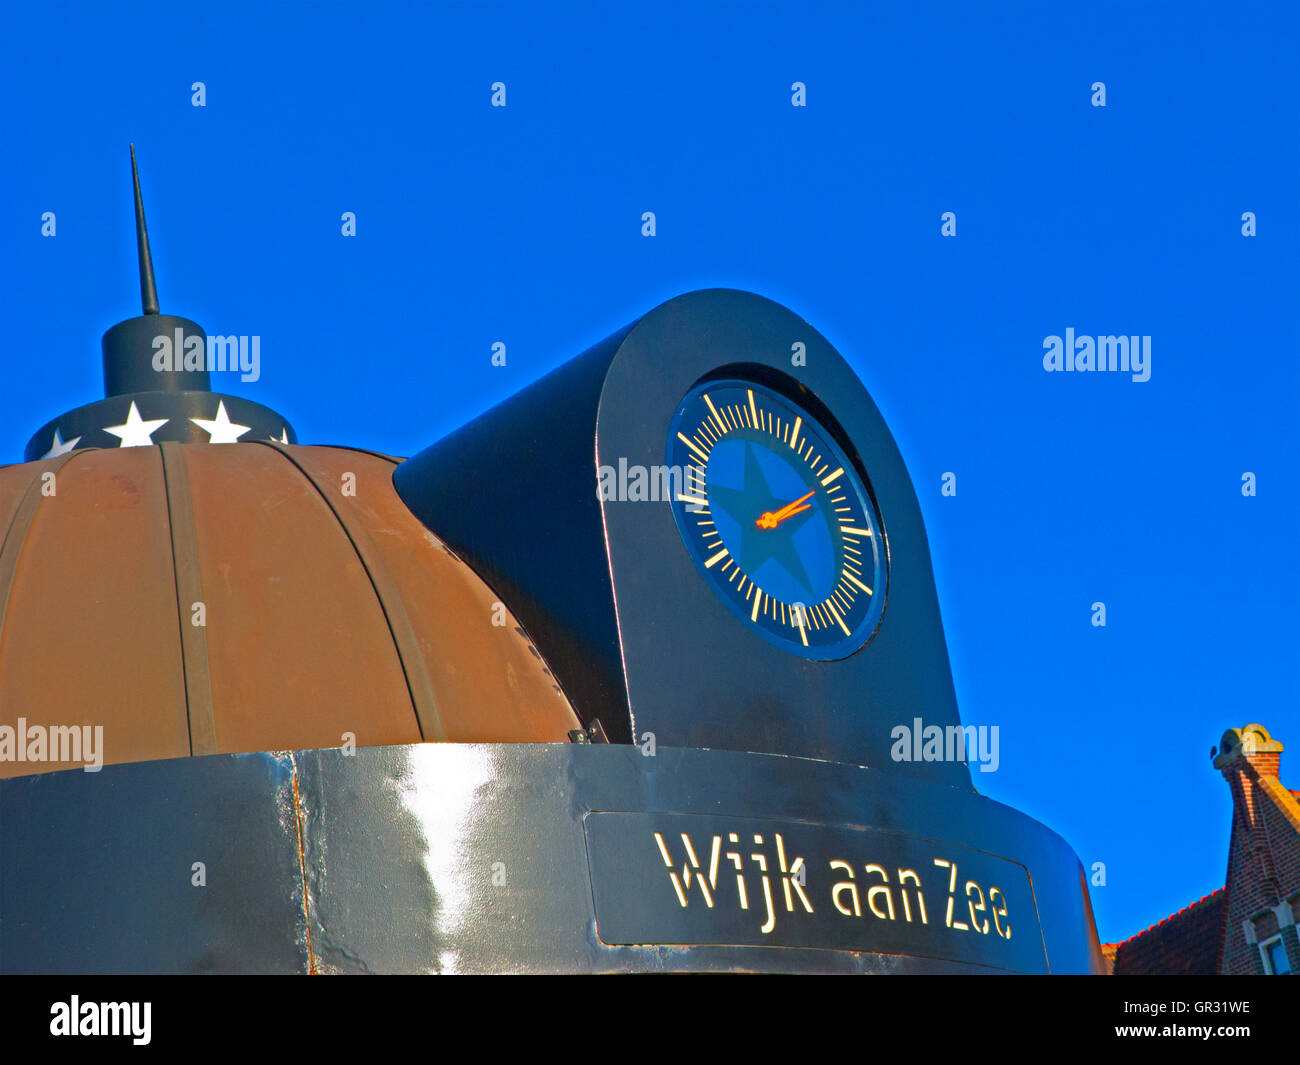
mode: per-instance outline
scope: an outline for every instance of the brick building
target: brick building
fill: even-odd
[[[1296,921],[1300,908],[1300,792],[1287,789],[1279,780],[1281,745],[1262,725],[1254,724],[1228,730],[1212,753],[1213,763],[1227,782],[1234,806],[1225,885],[1126,941],[1102,947],[1116,975],[1179,974],[1283,975],[1300,972],[1300,949]]]

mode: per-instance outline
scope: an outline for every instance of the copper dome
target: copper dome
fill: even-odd
[[[391,485],[395,459],[345,448],[254,443],[215,445],[166,442],[150,447],[77,450],[59,457],[0,468],[0,725],[103,726],[104,764],[209,754],[344,746],[350,733],[359,747],[439,740],[466,742],[563,742],[580,725],[563,693],[520,627],[488,587],[409,513]],[[0,778],[71,767],[83,762],[0,762]]]

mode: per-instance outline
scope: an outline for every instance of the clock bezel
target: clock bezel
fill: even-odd
[[[689,404],[709,388],[756,389],[787,406],[831,446],[836,462],[844,467],[856,496],[879,541],[873,548],[874,583],[871,604],[866,614],[851,629],[851,634],[832,643],[803,645],[793,634],[788,637],[750,617],[749,611],[718,585],[717,575],[705,566],[698,541],[699,534],[683,501],[670,500],[674,523],[684,548],[699,576],[745,630],[786,653],[814,662],[838,662],[852,657],[867,647],[879,632],[887,613],[890,582],[889,538],[872,483],[841,425],[825,404],[797,380],[770,367],[749,363],[733,363],[715,368],[698,379],[682,397],[673,412],[666,444],[667,464],[673,468],[682,460],[677,435]]]

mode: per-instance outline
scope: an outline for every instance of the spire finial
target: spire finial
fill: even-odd
[[[105,398],[68,411],[42,428],[29,440],[25,453],[27,461],[60,455],[77,448],[124,446],[129,441],[115,430],[143,425],[154,430],[142,435],[128,434],[133,442],[207,443],[226,439],[240,427],[249,427],[237,435],[251,439],[278,438],[296,444],[296,434],[281,416],[257,403],[230,395],[213,395],[210,367],[257,377],[259,338],[232,337],[209,341],[201,325],[189,319],[160,312],[135,152],[130,144],[143,314],[114,324],[103,335],[101,343]],[[245,364],[248,354],[253,358],[251,366]],[[0,615],[4,607],[0,592]]]
[[[156,315],[160,313],[159,305],[147,231],[133,142],[130,147],[133,179],[135,212],[141,288],[143,315]]]

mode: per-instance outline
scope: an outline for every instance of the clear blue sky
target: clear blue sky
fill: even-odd
[[[1093,892],[1102,940],[1126,937],[1224,883],[1230,795],[1208,758],[1223,729],[1260,720],[1288,745],[1282,779],[1300,787],[1297,286],[1299,19],[1294,5],[1245,3],[665,4],[604,5],[326,4],[149,5],[129,15],[114,6],[45,4],[6,13],[0,48],[5,164],[0,176],[0,289],[6,332],[0,402],[0,461],[19,461],[28,435],[54,415],[100,396],[99,334],[138,309],[126,144],[137,143],[163,310],[196,319],[212,333],[261,335],[263,380],[218,384],[283,411],[306,441],[412,453],[667,298],[694,288],[729,285],[768,295],[806,317],[850,359],[892,427],[921,497],[963,720],[1001,728],[1001,767],[976,785],[1062,832],[1086,864],[1106,862],[1108,885]],[[1065,331],[1151,335],[1152,380],[1043,372],[1043,339]],[[340,236],[341,212],[356,211],[358,236]],[[957,213],[957,237],[939,236],[943,211]],[[808,107],[791,107],[792,82],[806,82]],[[507,84],[507,108],[488,106],[496,80]],[[1242,472],[1258,475],[1258,497],[1242,498]],[[56,212],[57,237],[39,235],[43,211]],[[1092,82],[1106,82],[1107,107],[1090,106]],[[1107,603],[1106,628],[1090,625],[1090,604]],[[1242,212],[1256,212],[1258,237],[1241,236]],[[957,473],[957,497],[939,495],[943,472]],[[657,212],[658,236],[640,236],[645,210]],[[192,82],[206,83],[206,108],[190,106]],[[507,344],[507,366],[490,366],[493,342]]]

